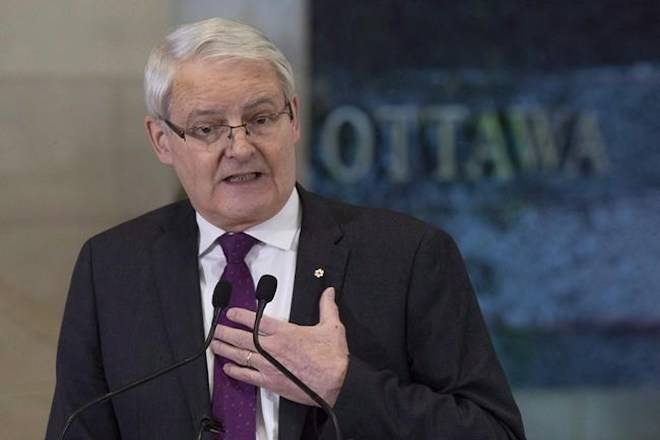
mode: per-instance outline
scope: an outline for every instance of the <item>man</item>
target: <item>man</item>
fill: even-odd
[[[169,205],[98,235],[84,245],[74,272],[59,341],[57,380],[47,439],[56,439],[71,412],[91,399],[198,351],[211,322],[211,293],[219,278],[233,283],[232,306],[221,323],[206,357],[86,412],[72,426],[68,439],[192,439],[203,416],[220,421],[228,439],[292,439],[333,438],[333,428],[311,400],[255,351],[250,333],[254,320],[254,284],[262,274],[275,274],[280,285],[262,323],[262,346],[333,406],[345,437],[357,439],[523,439],[521,419],[494,353],[458,250],[445,232],[402,215],[344,205],[308,193],[295,182],[295,145],[300,136],[299,101],[295,94],[291,67],[280,51],[254,28],[218,18],[180,27],[152,52],[145,73],[147,107],[146,130],[159,161],[173,168],[190,199]]]

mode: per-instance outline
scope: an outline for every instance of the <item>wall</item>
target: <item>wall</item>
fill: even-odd
[[[260,26],[288,55],[301,79],[298,84],[304,100],[306,59],[305,1],[287,0],[274,9],[269,1],[178,2],[116,0],[111,2],[75,0],[47,1],[2,0],[0,19],[0,266],[0,426],[3,437],[17,440],[43,438],[54,385],[56,344],[71,269],[84,239],[111,226],[169,202],[180,194],[175,176],[155,159],[145,135],[142,72],[150,49],[177,24],[220,14]]]
[[[169,20],[168,3],[151,0],[137,2],[126,0],[104,1],[61,0],[56,2],[3,0],[0,22],[0,214],[0,357],[0,424],[4,438],[31,439],[43,437],[54,383],[55,346],[68,282],[74,260],[84,239],[114,224],[172,199],[178,188],[174,176],[154,159],[143,130],[142,70],[150,47],[167,31]]]

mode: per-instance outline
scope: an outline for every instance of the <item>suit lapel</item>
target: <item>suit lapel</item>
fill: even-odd
[[[153,249],[154,270],[164,319],[164,324],[174,360],[179,360],[189,356],[201,348],[204,342],[203,322],[197,253],[198,247],[197,227],[194,218],[194,212],[188,205],[173,222],[171,226],[154,242]],[[210,400],[205,356],[202,356],[192,363],[175,371],[182,385],[194,421],[209,412]]]
[[[339,225],[328,210],[326,205],[315,196],[298,187],[303,212],[297,259],[292,302],[290,317],[290,322],[302,325],[315,325],[319,320],[318,304],[322,291],[327,287],[335,287],[338,299],[340,298],[349,250],[340,244],[343,234]],[[279,440],[299,440],[301,435],[309,407],[295,403],[281,398],[279,414]]]

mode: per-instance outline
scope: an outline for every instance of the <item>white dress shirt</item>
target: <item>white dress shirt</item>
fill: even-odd
[[[245,233],[259,240],[244,258],[251,273],[255,286],[261,276],[265,274],[274,275],[278,281],[276,294],[272,302],[266,307],[264,315],[288,322],[291,307],[296,260],[301,221],[301,212],[298,191],[294,188],[288,200],[283,207],[276,215],[265,222],[245,230]],[[213,225],[197,213],[196,218],[199,229],[199,253],[200,283],[202,299],[205,335],[209,331],[213,312],[212,301],[213,289],[220,278],[226,265],[226,259],[217,239],[226,232]],[[279,396],[265,389],[260,389],[257,400],[257,440],[276,440],[278,435],[278,422]],[[213,390],[214,355],[209,347],[206,354],[210,394]]]

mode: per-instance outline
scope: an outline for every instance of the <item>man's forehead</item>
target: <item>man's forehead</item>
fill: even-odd
[[[197,86],[231,88],[242,85],[252,85],[256,84],[271,85],[275,87],[281,87],[281,81],[274,66],[268,60],[236,58],[216,59],[206,60],[193,59],[178,64],[175,69],[173,80],[173,89]]]
[[[233,58],[216,60],[191,60],[179,65],[173,78],[171,94],[172,98],[171,105],[197,108],[201,110],[210,109],[220,110],[218,106],[223,107],[227,106],[247,108],[269,104],[274,105],[283,99],[283,93],[282,84],[273,66],[266,60],[238,59]]]

